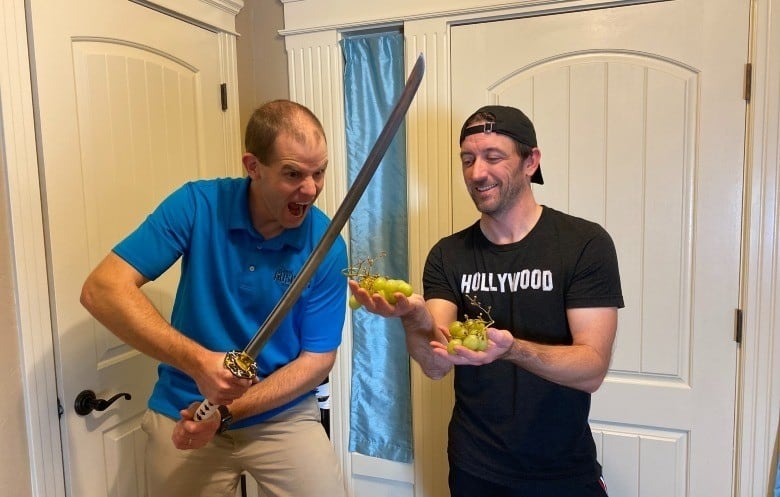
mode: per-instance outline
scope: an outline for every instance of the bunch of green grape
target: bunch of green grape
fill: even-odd
[[[449,329],[450,337],[447,348],[450,354],[455,354],[454,349],[456,345],[461,345],[473,351],[484,351],[487,347],[487,338],[486,334],[487,322],[480,318],[468,318],[463,321],[455,321],[449,325]]]
[[[359,261],[357,265],[343,270],[344,274],[358,282],[361,288],[365,289],[371,295],[378,294],[384,298],[387,302],[394,305],[397,301],[395,294],[400,293],[408,297],[412,295],[413,291],[413,287],[407,281],[400,279],[392,279],[380,274],[375,274],[371,272],[372,267],[378,258],[382,257],[386,254],[383,252],[376,258],[369,258]],[[354,310],[360,309],[361,305],[357,300],[354,295],[350,295],[349,300],[349,307]]]
[[[370,295],[379,294],[389,303],[395,305],[397,300],[394,294],[400,293],[408,297],[412,295],[413,291],[412,285],[402,279],[390,279],[384,276],[378,275],[379,276],[369,275],[358,280],[359,285],[363,288],[367,290]],[[361,305],[352,295],[349,300],[350,309],[358,309]]]
[[[473,297],[466,295],[472,305],[474,305],[487,314],[487,321],[483,318],[481,312],[477,318],[470,318],[466,314],[464,321],[455,321],[450,324],[448,329],[450,337],[447,345],[447,349],[450,354],[455,354],[455,345],[461,345],[473,351],[486,351],[488,344],[488,339],[486,333],[487,328],[494,323],[490,315],[490,308],[483,308],[481,304]]]

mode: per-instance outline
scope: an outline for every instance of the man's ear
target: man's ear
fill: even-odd
[[[242,161],[245,170],[250,177],[254,177],[257,173],[257,170],[260,165],[259,161],[255,155],[247,152],[242,155]]]
[[[524,164],[525,168],[526,168],[525,172],[530,179],[539,167],[541,159],[541,152],[538,148],[534,147],[532,150],[530,155],[525,159]]]

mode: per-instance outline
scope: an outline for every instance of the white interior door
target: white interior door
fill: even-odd
[[[738,306],[745,110],[743,76],[747,53],[749,3],[726,0],[679,0],[667,2],[452,27],[452,131],[455,144],[463,120],[479,106],[490,103],[515,105],[527,112],[536,125],[545,185],[533,187],[539,202],[601,223],[611,234],[617,246],[626,308],[620,311],[616,348],[607,381],[594,397],[591,422],[611,495],[622,497],[731,497],[734,471],[735,401],[737,346],[734,340],[734,310]],[[456,167],[453,182],[454,228],[470,225],[477,216]]]
[[[220,93],[220,45],[217,34],[124,0],[82,0],[56,1],[30,0],[28,10],[34,54],[34,81],[43,189],[59,394],[65,412],[61,416],[67,493],[79,497],[133,497],[145,495],[142,468],[144,437],[137,426],[157,371],[151,360],[124,345],[88,315],[78,302],[81,286],[88,273],[121,238],[128,233],[174,188],[197,177],[235,175],[240,164],[227,166]],[[166,316],[172,307],[177,271],[171,271],[144,289]],[[127,392],[132,399],[121,398],[103,411],[78,416],[73,402],[82,390],[91,390],[102,400]]]

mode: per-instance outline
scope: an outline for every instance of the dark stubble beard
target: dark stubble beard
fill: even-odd
[[[491,207],[487,207],[484,203],[477,203],[475,191],[477,186],[472,186],[470,193],[473,202],[480,213],[493,217],[497,217],[504,213],[509,211],[519,200],[528,185],[520,180],[513,178],[511,182],[507,184],[505,183],[498,186],[499,194],[498,203]]]

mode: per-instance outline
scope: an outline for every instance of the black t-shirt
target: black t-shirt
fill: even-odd
[[[469,303],[465,295],[475,297],[490,313],[496,328],[511,330],[515,337],[546,344],[570,344],[572,340],[565,309],[595,307],[623,307],[617,259],[613,242],[607,232],[597,224],[545,207],[536,226],[519,242],[498,246],[487,240],[477,224],[443,239],[431,249],[425,266],[423,279],[425,299],[444,299],[457,304],[459,318],[476,317],[481,311]],[[449,456],[452,466],[503,484],[538,479],[591,479],[601,473],[588,423],[591,394],[549,382],[509,362],[500,360],[484,366],[455,366],[455,404],[449,429]]]

